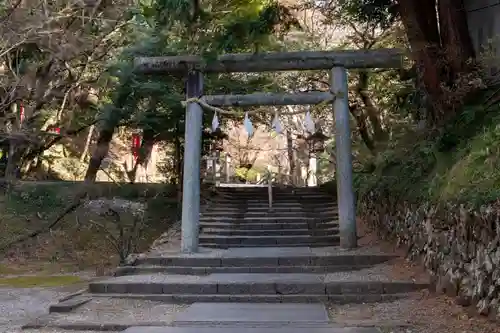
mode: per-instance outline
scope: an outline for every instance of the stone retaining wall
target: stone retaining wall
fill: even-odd
[[[427,270],[431,273],[436,290],[455,297],[458,303],[464,306],[474,306],[480,314],[489,316],[500,321],[500,201],[474,209],[461,205],[448,204],[439,206],[428,203],[420,204],[412,204],[372,192],[360,199],[358,205],[358,215],[383,238],[395,240],[399,246],[405,246],[408,250],[408,257],[413,260],[422,260]]]

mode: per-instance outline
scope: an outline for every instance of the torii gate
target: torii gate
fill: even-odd
[[[352,157],[347,75],[346,68],[402,68],[404,51],[396,49],[376,49],[374,50],[317,51],[243,54],[227,54],[207,63],[200,57],[191,55],[162,57],[139,57],[135,59],[135,71],[146,74],[157,74],[174,73],[187,75],[187,98],[202,98],[207,104],[218,107],[230,106],[299,105],[310,105],[332,100],[335,120],[337,164],[336,174],[340,232],[340,244],[343,249],[355,248],[357,244],[355,201],[352,180]],[[243,95],[225,95],[203,96],[203,73],[257,72],[311,70],[327,70],[331,70],[331,83],[329,92],[313,92],[286,94],[258,93]],[[182,215],[182,239],[181,248],[183,252],[198,252],[200,203],[200,173],[202,124],[203,110],[198,102],[189,102],[186,107]]]

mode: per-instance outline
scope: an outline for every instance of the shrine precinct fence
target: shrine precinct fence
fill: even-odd
[[[335,134],[337,161],[336,172],[340,235],[340,246],[347,249],[357,247],[355,198],[352,181],[352,155],[350,121],[348,101],[348,92],[347,69],[365,69],[369,68],[390,69],[402,67],[405,51],[397,49],[375,49],[367,50],[315,51],[242,54],[228,54],[220,56],[214,60],[206,61],[201,57],[192,55],[159,57],[137,57],[134,62],[136,72],[144,74],[174,74],[187,76],[186,91],[188,101],[186,108],[182,215],[181,250],[190,253],[198,251],[200,202],[200,176],[202,123],[203,111],[202,107],[198,102],[189,100],[197,97],[213,107],[252,106],[315,105],[332,100],[335,123]],[[255,93],[243,95],[203,95],[203,73],[294,71],[302,70],[331,70],[330,91],[326,92],[274,93]]]

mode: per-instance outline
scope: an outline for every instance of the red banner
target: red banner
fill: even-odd
[[[141,136],[138,134],[132,134],[132,151],[134,158],[134,160],[137,160],[138,156],[138,154],[141,144]]]
[[[60,127],[55,127],[51,126],[46,130],[49,132],[59,134],[61,133],[61,131]]]
[[[19,105],[19,115],[20,123],[23,123],[25,116],[25,111],[23,102],[20,102]]]

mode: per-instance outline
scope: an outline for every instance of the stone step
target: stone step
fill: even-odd
[[[324,325],[318,326],[318,324],[297,323],[283,322],[278,326],[270,327],[252,324],[250,325],[244,323],[237,325],[222,325],[214,323],[216,325],[193,325],[183,324],[179,326],[164,327],[160,326],[144,327],[145,326],[130,327],[123,331],[123,333],[302,333],[306,331],[310,333],[380,333],[381,331],[375,327],[339,327]]]
[[[293,204],[287,204],[272,202],[272,208],[278,210],[283,210],[287,211],[300,210],[330,209],[337,209],[337,205],[333,203],[323,203],[317,206],[311,206],[307,204],[301,204],[297,203]],[[244,211],[249,210],[256,211],[263,210],[267,211],[269,209],[269,205],[267,201],[262,203],[256,204],[244,204]]]
[[[275,205],[273,204],[272,208],[270,208],[266,205],[267,206],[262,206],[248,207],[244,210],[247,212],[262,212],[267,213],[270,209],[275,212],[301,212],[305,210],[302,206],[287,206]]]
[[[289,222],[296,221],[311,221],[316,219],[313,217],[302,216],[298,215],[282,216],[257,216],[247,215],[242,219],[246,222],[251,220],[264,221],[291,221]]]
[[[330,222],[336,220],[334,216],[322,216],[318,217],[304,216],[289,216],[285,217],[275,216],[264,216],[246,217],[230,216],[226,216],[204,215],[205,216],[200,216],[199,220],[202,222],[219,222],[240,224],[247,223],[311,223],[315,223]]]
[[[331,197],[325,196],[277,196],[273,195],[273,202],[284,204],[294,204],[307,203],[316,204],[321,202],[330,203],[335,203],[338,201],[336,199]],[[223,201],[231,203],[245,202],[249,204],[260,204],[269,202],[267,193],[265,196],[254,195],[244,196],[234,196],[230,197],[218,198],[219,202]]]
[[[316,224],[329,223],[338,222],[338,218],[334,216],[297,216],[281,217],[277,216],[245,217],[229,217],[219,216],[221,217],[213,216],[202,216],[199,218],[200,222],[212,223],[216,222],[227,223],[238,225],[255,224],[282,224],[301,223],[312,226]]]
[[[336,265],[343,266],[349,265],[362,266],[367,266],[381,264],[397,257],[396,256],[382,253],[376,253],[362,249],[352,250],[342,250],[337,247],[331,247],[316,249],[313,250],[307,247],[281,248],[269,248],[251,249],[241,249],[233,248],[228,251],[206,251],[201,249],[199,253],[190,254],[178,253],[170,253],[159,256],[152,255],[138,258],[136,265],[140,265],[196,267],[204,266],[217,267],[242,267],[265,266],[332,266]]]
[[[339,226],[338,221],[335,220],[327,222],[313,222],[309,223],[305,222],[265,222],[263,223],[259,221],[255,222],[247,222],[247,221],[240,223],[224,221],[221,222],[217,221],[204,221],[200,220],[200,226],[202,230],[209,228],[236,230],[270,230],[285,229],[283,230],[292,229],[306,229],[319,230],[338,227]]]
[[[247,209],[245,205],[238,206],[224,205],[219,204],[217,205],[210,206],[206,208],[206,211],[214,211],[212,212],[222,211],[224,212],[229,211],[240,212],[238,211],[245,212]]]
[[[265,244],[260,245],[256,244],[247,244],[231,245],[215,243],[204,243],[202,247],[213,249],[218,249],[241,248],[266,248],[270,246],[281,248],[282,247],[303,247],[305,246],[313,248],[320,248],[324,247],[337,246],[340,244],[339,240],[335,241],[325,242],[306,243],[290,244],[271,244],[273,245]]]
[[[247,207],[260,207],[266,205],[268,205],[268,198],[264,198],[262,199],[257,199],[245,200],[245,203]],[[300,201],[298,200],[287,200],[285,201],[281,200],[273,199],[273,204],[275,204],[284,207],[292,207],[301,206]]]
[[[291,202],[298,203],[305,202],[309,202],[313,203],[318,201],[316,200],[323,200],[327,201],[336,202],[336,200],[334,197],[319,195],[321,196],[314,196],[312,197],[296,195],[292,196],[287,196],[273,195],[273,201],[276,202],[288,203]],[[234,196],[226,197],[223,199],[236,200],[244,200],[248,203],[264,202],[268,200],[268,194],[261,196],[257,195],[251,196]]]
[[[292,273],[288,274],[272,273],[257,273],[213,274],[202,276],[190,275],[147,274],[122,276],[89,283],[89,292],[103,294],[107,293],[116,294],[159,294],[180,295],[184,294],[207,295],[316,295],[324,296],[348,294],[352,295],[359,294],[398,294],[412,292],[428,287],[428,284],[418,283],[407,281],[390,281],[381,276],[368,277],[364,276],[365,281],[356,279],[359,275],[349,272],[339,272],[341,273],[318,274],[308,274]]]
[[[291,236],[296,235],[325,236],[330,235],[335,235],[339,233],[339,228],[327,228],[318,230],[312,229],[281,229],[259,230],[245,229],[241,228],[236,230],[221,229],[215,228],[203,228],[203,234],[208,235],[236,236],[280,236],[287,235]]]
[[[338,212],[339,213],[337,209],[326,210],[320,211],[322,210],[310,210],[304,209],[304,213],[305,212],[307,216],[314,216],[312,217],[319,216],[319,217],[326,216],[324,217],[338,216]]]
[[[246,213],[247,209],[237,209],[239,210],[233,209],[217,208],[213,208],[207,207],[209,208],[205,208],[201,213],[200,211],[200,216],[207,215],[220,215],[222,216],[227,215],[231,216],[236,215],[242,215]]]
[[[339,213],[335,211],[327,213],[301,211],[275,212],[276,211],[263,212],[248,211],[240,216],[242,216],[247,219],[262,218],[276,218],[283,219],[291,217],[294,219],[305,218],[318,218],[337,217]]]
[[[321,302],[335,304],[361,304],[391,302],[409,297],[407,293],[393,294],[352,294],[330,295],[309,295],[305,294],[297,295],[242,294],[236,295],[208,294],[131,294],[93,293],[83,296],[109,298],[121,298],[147,300],[168,303],[181,303],[210,302],[261,303],[306,303]],[[348,333],[357,333],[352,331]]]
[[[243,214],[244,218],[250,219],[257,218],[281,218],[283,219],[288,217],[292,217],[296,219],[300,217],[307,217],[307,216],[306,212],[302,211],[282,211],[278,212],[272,211],[265,212],[261,211],[251,211],[249,210]]]
[[[265,245],[269,246],[280,245],[293,245],[300,244],[307,245],[317,243],[327,243],[336,244],[339,240],[339,235],[317,236],[304,235],[280,236],[230,236],[208,235],[203,234],[199,236],[199,241],[200,245],[206,244],[217,244],[229,246],[237,246],[244,245],[248,246],[253,245]]]
[[[118,268],[115,272],[114,276],[145,274],[159,274],[157,273],[170,274],[199,275],[204,275],[216,273],[294,273],[324,273],[341,272],[354,271],[371,267],[372,266],[364,266],[348,265],[344,266],[340,265],[316,266],[245,266],[241,267],[237,266],[233,267],[228,266],[222,267],[212,267],[208,266],[204,267],[168,266],[149,266],[142,265],[138,266],[123,266]]]

